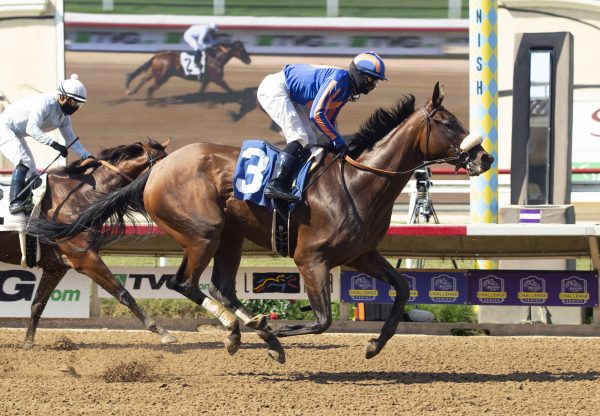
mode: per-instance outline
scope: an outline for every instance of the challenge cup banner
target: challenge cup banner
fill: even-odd
[[[570,306],[593,307],[598,305],[598,281],[594,272],[569,271],[482,271],[469,272],[469,298],[471,303],[483,305],[551,306]]]
[[[408,279],[410,290],[409,304],[463,304],[467,303],[468,290],[466,273],[459,271],[414,272],[409,270],[400,272]],[[341,283],[341,300],[347,302],[392,303],[396,296],[396,291],[391,285],[359,272],[343,272]]]
[[[486,270],[419,272],[408,270],[398,270],[408,280],[410,291],[408,304],[459,304],[521,306],[565,306],[594,307],[598,305],[598,281],[595,272],[567,271]],[[360,272],[341,272],[341,300],[346,302],[375,303],[392,303],[396,295],[395,289],[390,285]]]

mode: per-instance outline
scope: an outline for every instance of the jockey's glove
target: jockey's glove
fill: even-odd
[[[68,154],[68,152],[67,148],[63,145],[55,141],[54,141],[50,144],[50,148],[51,147],[59,152],[62,157],[66,158]]]
[[[342,139],[338,137],[339,138],[337,138],[333,140],[333,144],[338,153],[340,158],[344,159],[347,154],[348,154],[349,150],[348,144]]]

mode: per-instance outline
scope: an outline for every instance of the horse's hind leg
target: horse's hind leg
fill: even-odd
[[[242,252],[243,238],[235,231],[226,226],[221,234],[221,241],[214,258],[214,265],[210,290],[211,296],[222,303],[231,310],[235,311],[235,315],[239,317],[247,327],[254,329],[259,337],[269,345],[269,355],[274,359],[281,363],[285,363],[285,353],[278,339],[270,330],[267,324],[266,316],[261,315],[255,316],[238,300],[235,290],[235,283],[236,273],[239,267]],[[229,340],[231,344],[231,348],[235,348],[235,341],[239,343],[239,339],[235,340],[233,332]]]
[[[177,272],[167,283],[167,287],[180,293],[188,298],[214,315],[222,323],[224,327],[232,331],[232,336],[239,336],[239,326],[236,316],[232,313],[223,305],[207,296],[199,290],[195,290],[193,286],[198,287],[197,281],[205,267],[201,269],[190,264],[187,253],[183,258],[182,262]],[[198,273],[197,278],[195,277],[194,273]]]
[[[75,251],[67,254],[67,248],[62,250],[71,266],[79,272],[85,274],[104,289],[122,304],[128,308],[144,325],[147,330],[159,334],[161,339],[161,343],[166,344],[176,342],[177,338],[169,333],[167,330],[160,326],[141,309],[133,297],[114,277],[97,252],[93,251]]]
[[[63,267],[56,269],[47,268],[45,267],[33,300],[31,307],[31,315],[23,347],[27,349],[33,347],[35,340],[35,336],[39,320],[49,299],[51,294],[66,273],[68,269]]]
[[[138,92],[144,84],[145,84],[153,78],[153,74],[151,70],[143,74],[143,75],[140,80],[135,87],[131,90],[126,90],[125,94],[128,95],[132,95]]]
[[[374,250],[359,257],[355,261],[347,265],[364,273],[390,284],[396,291],[396,295],[390,315],[383,325],[379,338],[370,340],[367,345],[366,350],[366,358],[368,359],[377,355],[383,348],[387,342],[395,333],[398,325],[404,312],[404,307],[409,297],[410,291],[407,279],[395,270],[391,264],[377,251]]]
[[[164,74],[155,74],[153,84],[148,88],[147,93],[147,98],[152,100],[154,92],[161,86],[170,78],[172,74],[168,72]]]

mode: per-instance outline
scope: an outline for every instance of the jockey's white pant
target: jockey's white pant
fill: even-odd
[[[26,142],[26,140],[15,135],[13,131],[8,127],[4,125],[0,125],[0,152],[16,166],[21,163],[29,168],[28,176],[36,172],[36,167],[32,152]]]
[[[294,141],[299,141],[304,147],[308,144],[313,145],[317,143],[318,132],[310,120],[310,110],[305,106],[295,103],[291,100],[285,79],[284,71],[266,76],[259,86],[257,92],[257,97],[260,104],[267,113],[281,128],[287,143]]]

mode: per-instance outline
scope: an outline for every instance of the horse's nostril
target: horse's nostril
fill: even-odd
[[[486,153],[481,156],[481,161],[486,164],[489,165],[491,165],[494,161],[494,157],[491,155]]]

